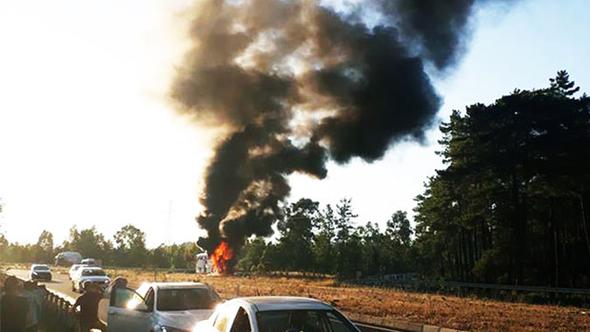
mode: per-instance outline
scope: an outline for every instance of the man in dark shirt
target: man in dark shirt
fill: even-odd
[[[84,284],[85,293],[77,299],[72,308],[75,311],[77,307],[80,307],[79,317],[80,329],[81,332],[87,332],[91,329],[102,329],[102,325],[98,318],[98,311],[99,303],[102,298],[102,294],[97,286],[91,283]]]
[[[1,299],[0,307],[1,311],[0,316],[0,331],[23,332],[26,330],[26,321],[29,311],[29,304],[28,299],[20,295],[21,287],[17,278],[10,276],[5,280],[4,287],[4,294]]]

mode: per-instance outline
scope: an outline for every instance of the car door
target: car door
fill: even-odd
[[[107,323],[109,332],[126,332],[131,331],[146,332],[150,331],[152,324],[151,316],[152,318],[153,306],[149,307],[146,303],[143,297],[133,290],[128,288],[116,288],[111,292],[111,296],[115,296],[120,300],[111,302],[108,309],[108,314]],[[125,299],[123,302],[119,299]]]

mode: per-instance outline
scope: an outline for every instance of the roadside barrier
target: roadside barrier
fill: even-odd
[[[45,290],[46,293],[44,306],[44,323],[48,332],[51,331],[58,331],[79,332],[79,325],[76,317],[72,309],[73,303],[49,291]]]
[[[67,299],[46,289],[44,286],[38,286],[44,293],[43,305],[40,316],[40,320],[39,324],[44,332],[80,332],[77,316],[72,309],[74,303],[72,299]],[[4,280],[8,275],[5,273],[0,271],[0,280]],[[101,329],[106,332],[106,325]]]
[[[506,301],[511,301],[542,304],[555,303],[562,305],[572,305],[586,307],[590,304],[590,289],[576,288],[547,287],[543,286],[529,286],[498,284],[475,283],[446,281],[422,280],[391,280],[374,277],[354,280],[343,280],[342,282],[346,284],[385,288],[424,293],[435,293],[450,294],[458,296],[469,296],[473,295],[485,298],[500,299]]]

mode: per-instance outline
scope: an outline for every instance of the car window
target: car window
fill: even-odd
[[[49,271],[49,267],[45,266],[36,266],[32,268],[34,269],[32,270],[37,271]]]
[[[349,332],[354,330],[350,325],[350,323],[340,315],[336,312],[335,311],[333,312],[327,312],[326,315],[330,325],[333,332]]]
[[[280,311],[266,311],[257,313],[258,328],[260,332],[280,332],[291,331],[314,332],[356,332],[356,330],[345,321],[341,316],[329,311],[321,310],[284,310]],[[330,317],[327,313],[332,313]]]
[[[143,297],[142,297],[133,290],[128,288],[115,288],[111,294],[111,301],[110,306],[121,308],[133,309],[136,308],[139,303],[143,303],[144,301]]]
[[[142,284],[136,291],[139,295],[145,298],[147,297],[147,294],[148,292],[151,288],[149,284]]]
[[[163,289],[159,289],[158,292],[157,309],[161,311],[195,310],[213,309],[219,303],[219,299],[207,288],[167,288]]]
[[[251,327],[249,317],[247,313],[244,308],[240,307],[236,315],[230,331],[233,332],[251,332]]]
[[[145,297],[145,302],[147,306],[150,311],[153,310],[155,293],[153,289],[151,288],[148,289],[147,294]]]
[[[84,269],[86,270],[82,270],[82,276],[104,276],[106,275],[104,271],[103,270],[93,269]]]

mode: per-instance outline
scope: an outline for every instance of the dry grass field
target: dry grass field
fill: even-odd
[[[369,323],[388,326],[393,322],[409,322],[434,325],[472,331],[590,331],[590,310],[581,308],[546,305],[534,305],[438,295],[413,293],[387,289],[338,285],[331,279],[314,280],[299,278],[214,276],[201,276],[193,274],[144,272],[136,270],[109,270],[110,275],[122,275],[129,279],[132,285],[137,285],[144,281],[182,281],[191,280],[205,282],[213,286],[225,298],[235,297],[238,293],[242,296],[267,295],[289,295],[314,297],[333,304],[353,319]]]

